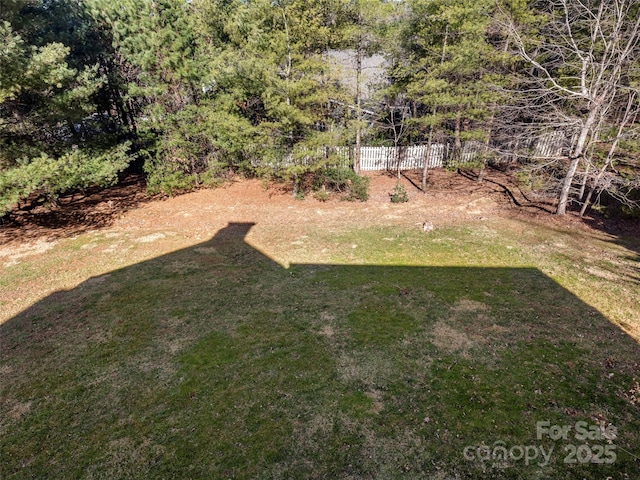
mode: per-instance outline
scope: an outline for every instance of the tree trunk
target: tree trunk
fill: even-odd
[[[567,173],[564,179],[561,191],[558,200],[558,204],[556,212],[557,215],[565,215],[572,183],[579,163],[583,156],[588,136],[595,121],[599,110],[599,105],[595,105],[591,110],[581,130],[581,132],[576,144],[575,149],[570,158],[571,159]]]
[[[628,103],[623,117],[619,125],[617,135],[612,144],[606,158],[604,164],[598,173],[590,190],[582,206],[580,213],[580,217],[583,217],[591,201],[592,196],[598,187],[600,181],[608,167],[613,163],[614,156],[618,143],[622,136],[625,127],[630,118],[632,111],[633,103],[636,97],[635,92],[629,96]],[[631,124],[635,123],[637,116],[637,111],[636,116],[632,121]]]
[[[461,115],[462,114],[458,113],[455,120],[454,141],[454,148],[453,157],[455,161],[459,164],[461,159],[462,146],[461,139]]]
[[[609,158],[607,160],[597,175],[593,185],[590,190],[584,202],[580,211],[580,217],[583,217],[591,201],[591,199],[598,186],[599,182],[604,174],[609,164]]]
[[[486,167],[487,157],[489,149],[491,136],[493,128],[494,118],[495,120],[495,115],[493,112],[490,118],[489,125],[487,135],[487,139],[486,139],[483,153],[482,162],[478,173],[477,182],[480,183],[483,181]]]
[[[591,166],[590,162],[587,162],[585,169],[583,173],[583,177],[581,183],[580,190],[578,194],[578,199],[582,200],[584,198],[586,187],[588,176],[590,172],[590,166]]]
[[[426,192],[426,187],[428,172],[429,165],[431,158],[431,154],[433,135],[433,126],[431,126],[429,133],[428,141],[427,146],[427,153],[426,153],[423,167],[422,176],[421,186],[423,193]]]
[[[359,44],[356,53],[356,102],[357,110],[356,141],[354,165],[354,171],[359,175],[361,171],[361,122],[362,118],[361,101],[361,83],[362,61],[362,52]]]
[[[558,200],[558,204],[556,212],[557,215],[562,215],[566,214],[566,208],[572,183],[574,177],[579,163],[582,157],[580,156],[571,159],[568,171],[565,177],[561,191]]]

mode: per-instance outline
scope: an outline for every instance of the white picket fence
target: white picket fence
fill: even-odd
[[[556,158],[562,156],[564,151],[567,149],[567,137],[563,131],[554,131],[543,134],[536,139],[533,148],[533,156],[536,158]]]
[[[426,160],[430,168],[443,167],[446,157],[446,146],[443,144],[432,144],[429,152],[429,145],[418,145],[403,147],[362,147],[360,154],[360,166],[362,171],[397,170],[399,165],[400,170],[405,170],[422,169]],[[355,158],[355,150],[351,155]]]
[[[427,161],[429,168],[439,168],[447,166],[461,166],[479,160],[487,147],[483,142],[473,141],[464,142],[458,160],[452,158],[452,148],[449,144],[433,143],[430,147],[426,144],[394,147],[380,147],[362,146],[360,150],[360,167],[362,171],[407,170],[422,169]],[[277,169],[293,165],[309,165],[320,162],[325,162],[329,165],[347,167],[353,166],[355,157],[355,146],[342,146],[340,147],[318,147],[315,152],[309,151],[298,151],[296,155],[289,154],[280,163],[268,165]],[[533,139],[530,143],[531,147],[530,154],[538,158],[560,157],[567,149],[567,138],[563,132],[552,132]]]
[[[450,156],[450,146],[446,144],[432,143],[429,150],[429,145],[418,145],[395,147],[373,147],[363,146],[360,150],[360,169],[365,171],[398,170],[407,170],[422,169],[427,161],[428,168],[441,168],[452,163]],[[485,147],[481,142],[464,142],[460,157],[456,165],[468,164],[476,160]],[[353,165],[355,156],[355,147],[337,147],[335,152],[341,160],[340,165]],[[310,157],[309,162],[314,160]]]
[[[418,145],[398,147],[379,147],[361,146],[360,151],[360,168],[364,171],[374,171],[397,170],[400,163],[400,170],[422,169],[427,160],[429,168],[444,167],[448,157],[449,149],[447,145],[435,143],[431,145],[430,154],[428,145]],[[307,154],[299,156],[288,155],[280,165],[285,166],[296,164],[308,165],[331,158],[334,160],[328,160],[330,164],[347,167],[353,166],[355,157],[355,145],[350,147],[318,148],[315,154]],[[462,159],[467,162],[472,160],[473,154],[463,148]]]

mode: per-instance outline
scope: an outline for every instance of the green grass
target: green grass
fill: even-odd
[[[628,452],[640,456],[640,410],[628,393],[639,376],[640,345],[573,292],[607,291],[597,303],[612,306],[637,286],[633,279],[610,282],[588,276],[579,260],[585,252],[580,248],[543,247],[559,237],[541,231],[530,237],[481,226],[437,230],[427,235],[418,230],[380,227],[333,234],[319,230],[309,241],[331,246],[329,264],[295,264],[286,270],[242,241],[247,226],[234,226],[208,242],[115,271],[68,291],[55,293],[0,326],[0,409],[0,478],[423,478],[570,479],[639,478],[640,461]],[[564,463],[566,445],[585,441],[536,439],[537,421],[560,425],[610,423],[618,427],[616,462],[610,465]],[[495,444],[555,447],[550,464],[465,460],[464,447]],[[583,239],[562,238],[563,243],[582,245]],[[612,268],[604,258],[597,268]],[[594,439],[590,447],[608,442]]]

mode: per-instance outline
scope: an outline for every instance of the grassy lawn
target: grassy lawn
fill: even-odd
[[[70,290],[51,294],[0,326],[0,477],[5,478],[355,478],[640,479],[640,344],[619,326],[631,331],[638,316],[638,241],[627,239],[618,245],[576,234],[514,222],[439,228],[425,235],[420,229],[388,226],[332,231],[311,227],[289,255],[283,245],[250,245],[245,238],[251,224],[230,224],[209,240],[99,275]],[[60,259],[82,255],[90,234],[61,242],[41,257],[3,270],[2,288],[28,283]],[[563,439],[554,426],[570,426]],[[507,448],[505,457],[498,456],[500,446]]]

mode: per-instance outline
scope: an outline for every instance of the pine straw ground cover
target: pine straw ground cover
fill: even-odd
[[[613,238],[588,230],[562,229],[546,222],[492,216],[481,221],[449,222],[426,234],[411,222],[394,221],[409,214],[409,206],[384,220],[363,225],[325,222],[279,224],[277,212],[255,225],[225,208],[215,218],[228,220],[211,233],[175,231],[161,221],[142,227],[86,232],[59,241],[36,254],[16,257],[2,266],[2,301],[10,305],[11,292],[26,291],[54,272],[72,287],[46,295],[46,284],[29,298],[41,298],[0,325],[0,477],[5,478],[362,478],[632,479],[640,477],[640,346],[638,342],[638,239]],[[363,208],[335,203],[332,208]]]

